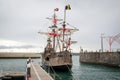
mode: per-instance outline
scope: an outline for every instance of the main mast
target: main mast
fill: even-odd
[[[64,44],[64,40],[66,27],[66,10],[71,10],[71,8],[69,4],[65,6],[64,12],[64,16],[63,27],[63,38],[62,47],[62,51],[64,51],[64,46],[65,48]]]
[[[57,28],[56,23],[57,22],[55,13],[56,9],[58,12],[58,8],[57,8],[55,9],[54,9],[53,22],[53,26],[52,27],[53,29],[52,30],[55,35],[56,30],[55,32],[55,28]],[[55,36],[53,36],[53,48],[55,51]]]

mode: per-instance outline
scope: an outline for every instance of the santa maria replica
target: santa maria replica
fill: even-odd
[[[54,9],[54,13],[52,18],[46,18],[49,19],[51,22],[52,20],[52,25],[48,27],[50,30],[50,32],[38,32],[38,33],[47,35],[48,36],[47,41],[46,48],[45,46],[44,51],[42,55],[42,66],[45,67],[51,68],[55,70],[56,72],[56,70],[63,71],[67,71],[71,70],[72,64],[72,60],[71,47],[70,47],[72,43],[76,43],[76,41],[71,41],[71,35],[76,31],[78,31],[78,28],[77,30],[74,26],[74,28],[70,28],[66,25],[68,25],[68,23],[66,23],[66,12],[67,10],[71,10],[70,5],[66,5],[64,11],[64,19],[57,19],[56,13],[60,11],[59,10],[58,8]],[[58,21],[62,21],[62,23],[60,24],[62,24],[59,28],[58,24]]]

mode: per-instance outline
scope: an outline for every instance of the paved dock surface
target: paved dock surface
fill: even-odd
[[[31,76],[30,80],[54,80],[44,69],[43,70],[41,66],[40,68],[40,65],[34,62],[31,62]]]

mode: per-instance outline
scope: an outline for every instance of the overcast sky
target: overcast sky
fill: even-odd
[[[85,51],[85,49],[90,50],[99,50],[100,48],[100,39],[101,33],[104,33],[105,36],[114,36],[120,33],[120,0],[0,0],[0,46],[13,46],[18,48],[20,48],[16,46],[34,46],[40,49],[41,51],[39,52],[41,52],[46,44],[46,38],[48,37],[38,34],[38,31],[45,31],[51,25],[47,19],[46,21],[46,17],[49,17],[53,15],[53,9],[57,7],[58,8],[60,9],[58,13],[57,11],[58,18],[63,18],[63,13],[65,5],[70,4],[71,6],[71,11],[67,11],[67,22],[73,26],[78,28],[80,30],[73,35],[72,39],[78,41],[78,43],[74,45],[72,45],[73,51],[78,52],[80,51],[80,45]],[[120,48],[120,44],[116,43],[118,42],[113,42],[112,47],[114,49]],[[104,49],[106,50],[110,48],[106,39],[104,39]]]

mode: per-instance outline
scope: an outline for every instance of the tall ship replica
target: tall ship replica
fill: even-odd
[[[70,45],[77,42],[75,41],[71,41],[71,35],[76,31],[78,31],[78,29],[74,28],[76,27],[70,28],[66,27],[69,25],[70,26],[67,22],[66,24],[66,12],[67,10],[71,10],[70,6],[69,4],[65,6],[64,13],[64,19],[57,19],[56,12],[57,12],[60,10],[57,8],[54,9],[54,13],[52,17],[53,18],[46,18],[52,21],[52,25],[48,27],[51,30],[48,32],[38,32],[38,33],[47,35],[48,36],[47,40],[47,44],[42,55],[42,66],[44,67],[48,67],[58,71],[67,71],[71,70],[72,64],[72,57],[71,50],[72,50],[70,46],[72,46]],[[62,24],[62,28],[61,25],[59,28],[58,24]],[[59,21],[60,23],[57,22]]]

